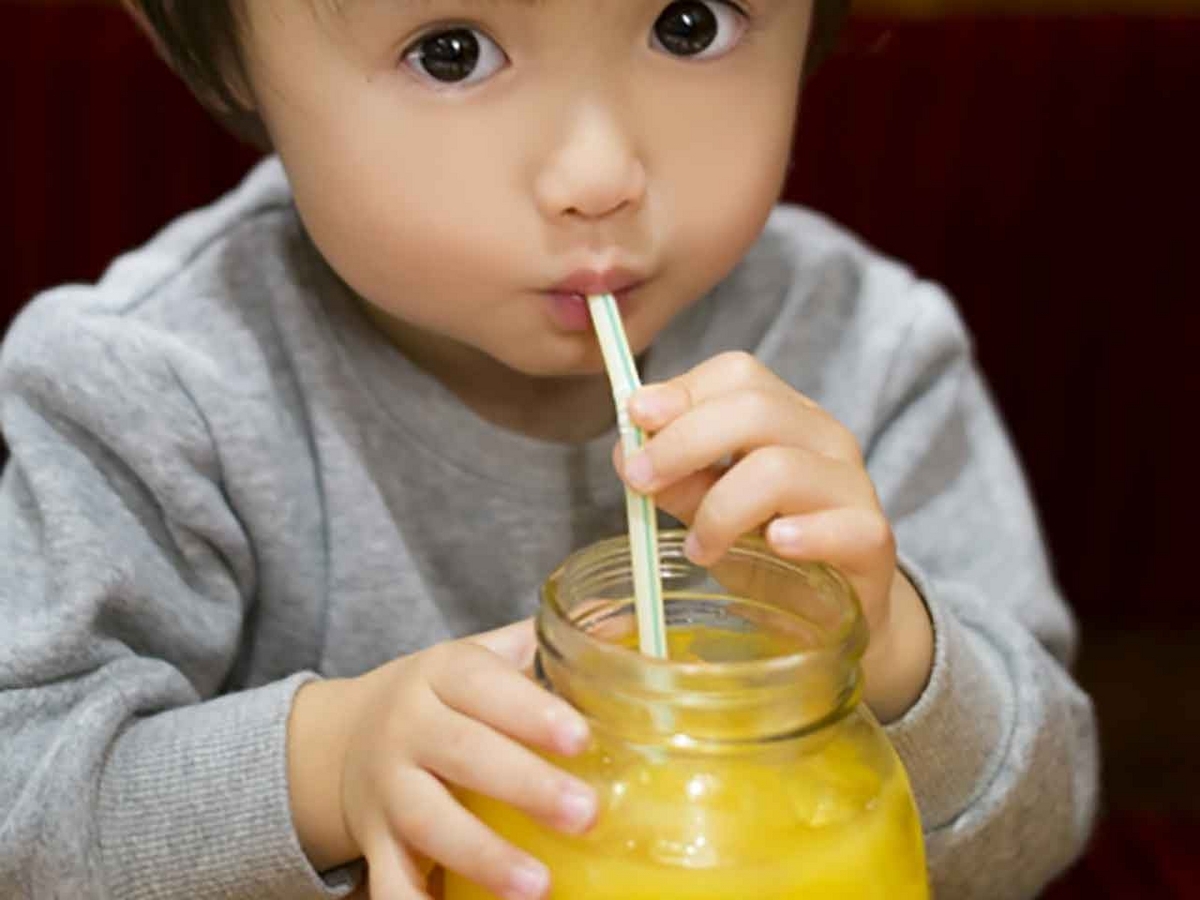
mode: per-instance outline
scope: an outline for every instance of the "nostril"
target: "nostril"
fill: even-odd
[[[628,200],[623,200],[613,205],[597,204],[597,211],[592,211],[587,208],[582,208],[578,206],[570,206],[563,210],[564,217],[590,220],[607,218],[623,212],[631,207],[632,203]]]

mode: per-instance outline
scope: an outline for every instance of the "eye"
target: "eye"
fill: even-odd
[[[746,15],[725,0],[677,0],[667,6],[654,24],[652,45],[674,56],[696,59],[709,59],[721,56],[733,49],[746,30]]]
[[[502,69],[507,62],[507,57],[495,42],[478,30],[462,26],[430,32],[416,41],[404,54],[404,62],[418,78],[441,85],[465,86],[483,81]]]

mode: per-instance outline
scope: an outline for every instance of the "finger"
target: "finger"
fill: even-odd
[[[734,465],[711,489],[696,510],[684,550],[693,562],[704,566],[719,559],[740,536],[754,531],[778,515],[793,515],[840,507],[874,507],[878,505],[871,482],[862,469],[803,449],[777,446],[758,449]]]
[[[409,768],[398,775],[394,796],[401,799],[391,811],[391,828],[398,839],[444,866],[483,887],[499,897],[511,900],[537,900],[545,895],[549,885],[549,873],[542,864],[499,837],[462,806],[435,776],[421,769]]]
[[[525,671],[531,668],[537,648],[536,636],[532,618],[497,629],[472,636],[465,640],[489,650],[508,662],[518,670]]]
[[[841,508],[824,510],[806,515],[781,517],[772,522],[765,531],[768,543],[779,556],[799,561],[819,561],[829,563],[845,575],[854,588],[873,631],[887,625],[887,606],[880,602],[887,596],[895,570],[896,552],[895,538],[889,522],[881,510],[862,508]]]
[[[415,757],[416,762],[446,781],[504,802],[527,813],[548,826],[567,833],[582,833],[593,823],[597,809],[597,797],[588,784],[567,774],[519,744],[498,734],[486,725],[451,710],[439,727],[438,741]]]
[[[589,729],[586,719],[563,699],[555,696],[513,668],[510,663],[484,647],[465,641],[442,646],[441,652],[430,656],[428,680],[435,695],[446,707],[485,724],[519,742],[563,755],[575,755],[585,748],[589,739]]]
[[[715,483],[724,475],[728,467],[723,465],[718,465],[703,469],[675,482],[668,487],[653,495],[654,505],[683,523],[690,524],[696,510],[703,498]],[[619,443],[614,450],[613,458],[614,466],[619,475],[623,478],[623,453]]]
[[[394,840],[390,828],[381,826],[364,853],[368,865],[367,876],[371,900],[430,900],[430,896],[424,888],[425,875],[410,854]]]
[[[688,526],[692,524],[697,510],[710,490],[724,475],[727,470],[723,467],[711,467],[686,477],[654,495],[654,504]]]
[[[801,404],[798,396],[758,388],[723,394],[697,405],[651,437],[640,452],[625,460],[623,469],[626,482],[638,492],[654,494],[695,472],[730,459],[734,459],[760,448],[779,445],[803,448],[833,459],[858,462],[860,457],[856,440],[842,425],[820,408]]]
[[[644,386],[630,398],[628,409],[635,424],[651,430],[657,430],[692,407],[723,394],[754,388],[792,391],[790,387],[752,355],[744,352],[726,352],[705,360],[682,375],[660,384]]]
[[[894,534],[884,514],[879,510],[863,508],[839,508],[825,510],[805,515],[786,516],[775,519],[767,528],[765,536],[772,549],[781,557],[801,561],[823,561],[832,564],[849,577],[875,575],[881,570],[880,560],[895,559]]]
[[[676,380],[642,387],[629,398],[627,408],[631,421],[637,426],[651,432],[659,430],[670,422],[690,409],[693,404],[689,390],[684,384]]]

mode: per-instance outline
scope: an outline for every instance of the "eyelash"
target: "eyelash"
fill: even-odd
[[[411,71],[412,77],[426,88],[444,92],[462,91],[465,85],[461,82],[439,84],[431,75],[421,76],[415,67],[408,62],[419,50],[424,42],[438,35],[461,30],[469,31],[481,36],[497,48],[507,64],[509,56],[481,24],[460,20],[448,20],[431,24],[422,29],[420,33],[407,42],[399,57],[398,65]]]
[[[490,79],[491,75],[472,81],[442,82],[427,73],[423,77],[418,71],[418,64],[410,64],[409,60],[414,58],[424,42],[435,36],[459,30],[469,31],[481,37],[498,50],[506,65],[510,61],[508,55],[481,25],[461,20],[450,20],[429,25],[407,43],[400,54],[399,65],[410,70],[413,78],[427,88],[447,93],[459,91]],[[707,0],[707,2],[725,7],[740,18],[742,31],[738,38],[738,44],[758,26],[758,14],[744,3],[733,0]],[[686,60],[683,56],[676,56],[677,59]],[[664,6],[664,11],[670,7],[669,3]]]
[[[736,25],[738,32],[733,39],[733,44],[726,50],[713,56],[707,55],[708,46],[699,53],[685,56],[671,53],[662,43],[661,36],[656,34],[653,28],[651,34],[651,46],[658,46],[674,58],[695,63],[705,62],[709,60],[722,58],[738,46],[750,29],[751,17],[741,6],[731,0],[698,0],[708,5],[722,8],[725,15],[732,15],[736,20]],[[670,2],[656,20],[656,26],[666,12],[675,4]]]

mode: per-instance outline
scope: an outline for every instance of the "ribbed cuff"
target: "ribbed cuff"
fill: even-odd
[[[935,657],[930,680],[914,707],[886,730],[908,773],[927,833],[952,822],[985,789],[1004,754],[1004,742],[1011,733],[1012,716],[1010,680],[1001,658],[983,636],[948,610],[949,597],[943,596],[907,560],[901,565],[925,602],[934,627]]]
[[[302,673],[279,682],[141,719],[121,734],[114,745],[100,783],[98,831],[112,896],[130,900],[186,897],[190,900],[236,897],[288,900],[322,900],[346,896],[355,886],[357,868],[349,867],[322,877],[312,868],[300,845],[292,822],[287,777],[286,730],[294,693],[314,675]]]

